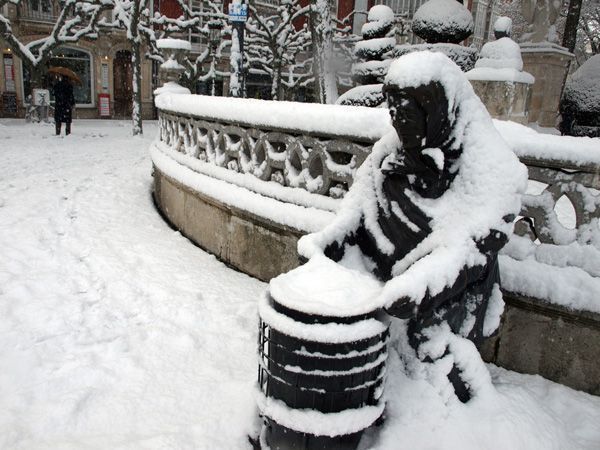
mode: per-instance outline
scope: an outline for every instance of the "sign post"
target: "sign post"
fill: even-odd
[[[234,97],[245,97],[245,75],[243,63],[244,47],[244,36],[245,24],[248,14],[248,5],[244,3],[240,3],[240,0],[234,0],[229,6],[229,21],[231,22],[233,30],[232,37],[231,65],[230,86],[230,95]]]

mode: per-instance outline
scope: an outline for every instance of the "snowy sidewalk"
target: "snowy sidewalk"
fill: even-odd
[[[0,366],[0,449],[71,448],[233,448],[245,446],[254,413],[253,383],[256,377],[256,302],[264,284],[227,268],[169,228],[157,214],[150,200],[151,166],[147,152],[157,127],[147,126],[145,139],[133,139],[129,122],[75,121],[73,135],[63,139],[52,136],[53,127],[2,121],[0,131]]]
[[[146,123],[144,139],[131,138],[129,122],[75,121],[72,135],[64,139],[52,136],[54,126],[26,124],[22,121],[0,120],[0,379],[0,449],[249,449],[247,437],[256,427],[254,388],[256,373],[257,300],[266,285],[228,268],[169,228],[156,213],[151,201],[151,166],[147,151],[157,126]],[[494,402],[486,401],[446,405],[426,382],[405,378],[397,355],[391,350],[387,387],[388,401],[387,420],[376,436],[366,436],[363,446],[384,449],[551,449],[600,448],[600,399],[538,378],[492,368],[498,394]]]

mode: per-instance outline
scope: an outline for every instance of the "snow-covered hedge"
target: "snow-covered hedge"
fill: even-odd
[[[412,29],[415,34],[423,39],[428,43],[452,43],[456,44],[470,36],[474,28],[473,18],[469,10],[462,4],[454,0],[429,0],[420,7],[414,14],[412,24]]]
[[[523,63],[519,45],[508,37],[503,37],[494,41],[486,43],[482,48],[478,59],[475,64],[475,68],[469,71],[466,75],[471,80],[487,80],[517,82],[533,84],[535,80],[531,74],[522,71],[523,67]]]
[[[343,105],[375,107],[384,102],[384,97],[381,91],[383,79],[388,71],[390,54],[396,44],[396,40],[393,36],[394,15],[392,10],[386,5],[376,5],[369,10],[368,20],[362,27],[363,40],[355,43],[354,54],[357,60],[352,66],[351,70],[353,82],[359,84],[339,97],[336,104]]]
[[[577,70],[566,84],[560,106],[560,110],[562,118],[560,128],[562,133],[570,135],[575,135],[600,136],[600,55],[595,55],[588,60]]]

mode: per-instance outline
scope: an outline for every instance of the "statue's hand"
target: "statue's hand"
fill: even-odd
[[[385,309],[387,313],[395,317],[402,319],[408,319],[415,316],[416,312],[416,306],[413,300],[408,297],[404,297],[397,300],[390,306]]]

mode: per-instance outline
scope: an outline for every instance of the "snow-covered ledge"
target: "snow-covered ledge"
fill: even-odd
[[[340,199],[351,185],[354,171],[365,159],[375,141],[391,128],[387,110],[366,108],[187,95],[161,94],[156,101],[159,112],[159,136],[152,146],[152,154],[155,170],[155,199],[163,214],[179,229],[202,247],[217,255],[222,260],[251,275],[267,280],[298,265],[295,242],[305,233],[318,230],[332,218]]]
[[[165,94],[158,97],[160,132],[151,149],[155,170],[155,198],[163,214],[188,237],[226,262],[264,281],[297,266],[296,243],[302,235],[319,229],[332,218],[343,195],[351,184],[354,171],[364,160],[374,142],[390,129],[388,112],[384,109]],[[523,217],[516,226],[516,233],[500,260],[507,310],[501,336],[488,351],[489,360],[516,370],[537,373],[577,388],[600,394],[600,386],[590,384],[589,379],[600,380],[600,309],[600,195],[600,175],[600,143],[597,139],[565,137],[543,134],[513,122],[494,121],[496,128],[519,157],[529,167],[530,188],[523,200]],[[540,331],[549,341],[537,341],[533,349],[523,349],[534,337],[517,334],[527,332],[528,327],[511,325],[511,321],[524,319],[531,311],[544,316],[552,330]],[[545,355],[559,342],[582,338],[597,344],[560,350],[570,358]],[[574,325],[578,329],[562,337],[552,334],[565,332],[554,326],[557,322]],[[544,359],[553,359],[552,370],[544,367]],[[584,368],[566,370],[574,364]]]

